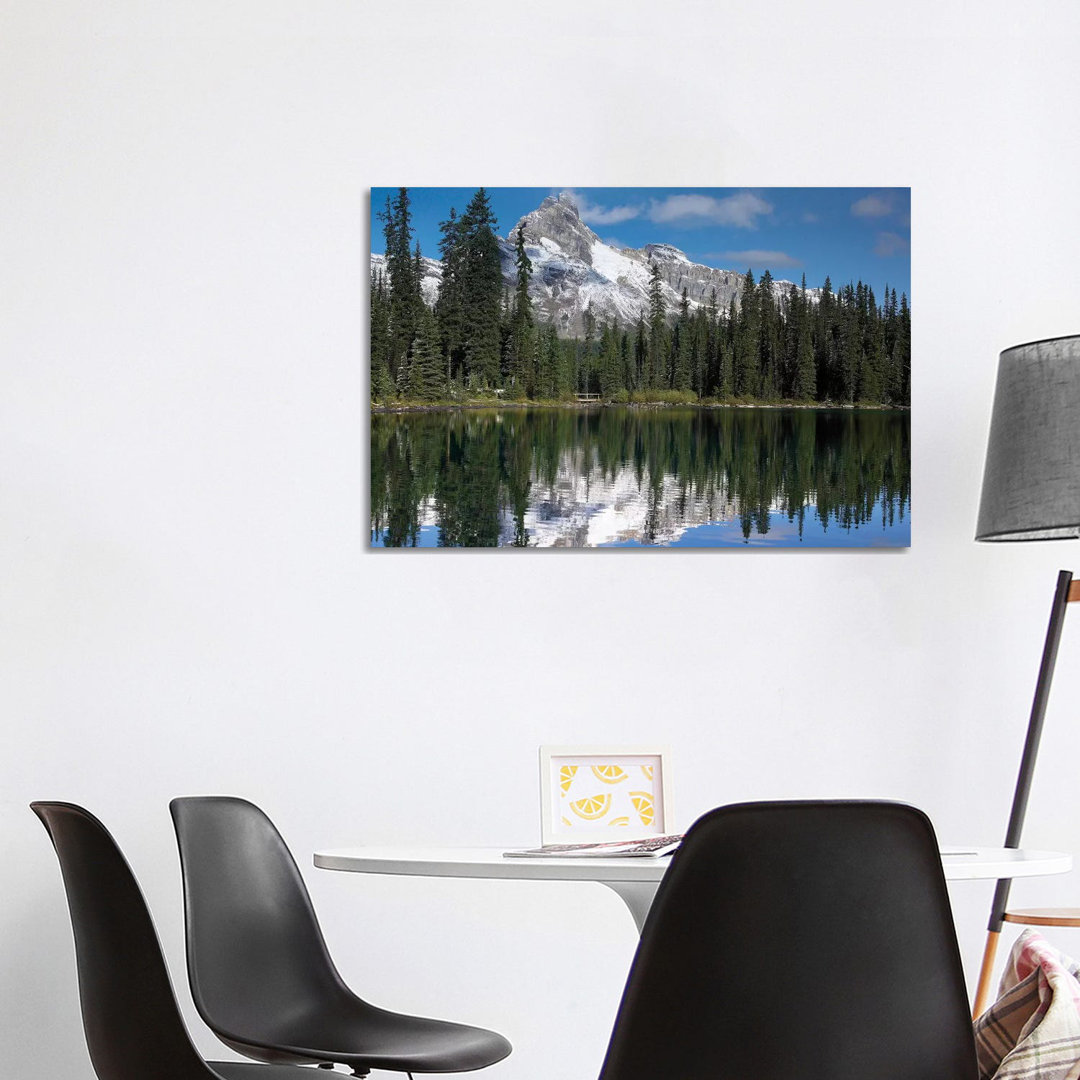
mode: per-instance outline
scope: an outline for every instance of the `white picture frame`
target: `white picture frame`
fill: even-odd
[[[665,746],[541,746],[539,753],[541,805],[541,844],[631,840],[674,833],[670,776],[670,749]]]

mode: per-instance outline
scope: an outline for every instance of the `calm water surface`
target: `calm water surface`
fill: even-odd
[[[785,409],[670,409],[609,407],[596,409],[460,410],[371,416],[371,542],[373,546],[449,547],[756,546],[904,547],[910,544],[910,413],[897,411]]]

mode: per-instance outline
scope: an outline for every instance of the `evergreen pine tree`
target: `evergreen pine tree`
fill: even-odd
[[[445,376],[441,356],[438,331],[434,315],[425,305],[417,318],[416,336],[410,351],[406,389],[409,397],[418,400],[437,400],[445,395]]]
[[[575,384],[576,393],[588,393],[595,392],[592,382],[594,364],[593,349],[596,330],[596,321],[592,310],[591,303],[587,303],[583,315],[583,327],[584,333],[577,365],[577,376]]]
[[[727,314],[718,345],[718,393],[721,399],[729,399],[735,394],[735,344],[739,321],[739,315],[734,294],[730,299]]]
[[[777,306],[772,275],[767,268],[761,275],[757,291],[757,305],[759,328],[758,368],[759,372],[759,394],[766,400],[775,399],[778,392],[781,349],[781,316]]]
[[[610,324],[605,323],[602,329],[601,340],[601,352],[599,368],[599,391],[603,400],[612,401],[621,385],[620,373],[619,332],[613,319]]]
[[[446,361],[448,382],[462,374],[464,363],[464,304],[462,274],[463,246],[463,233],[461,221],[452,207],[447,220],[440,223],[441,238],[439,246],[442,266],[441,281],[435,308],[442,348]]]
[[[752,270],[748,269],[742,284],[737,326],[734,343],[734,393],[741,397],[758,395],[760,388],[760,326],[757,307],[757,295]]]
[[[648,361],[645,385],[645,389],[658,389],[666,386],[666,306],[663,293],[662,280],[658,265],[654,261],[650,265],[649,302],[649,322]]]
[[[371,275],[370,292],[370,392],[372,401],[384,401],[393,393],[393,384],[389,370],[390,334],[388,294],[384,275],[377,271]]]
[[[674,366],[672,384],[674,389],[681,391],[689,391],[692,382],[691,359],[692,352],[691,323],[689,307],[688,291],[685,286],[682,291],[676,328],[676,343],[674,355]]]
[[[648,385],[647,380],[649,349],[649,337],[644,316],[643,314],[638,317],[635,330],[633,364],[634,379],[630,389],[639,390]]]
[[[531,302],[528,293],[532,264],[526,251],[523,228],[519,227],[515,240],[516,286],[511,317],[510,342],[510,373],[516,393],[520,396],[529,396],[535,393],[534,323]]]
[[[906,293],[902,293],[897,321],[897,331],[892,353],[892,365],[894,369],[893,384],[896,388],[895,404],[910,405],[911,328],[910,321],[910,309]]]
[[[840,297],[840,343],[839,362],[840,392],[843,400],[849,404],[854,402],[859,376],[859,371],[862,354],[862,346],[857,305],[857,296],[853,285],[849,283],[842,291]]]
[[[807,302],[804,273],[801,290],[792,284],[784,295],[782,307],[781,332],[781,351],[778,369],[778,384],[777,389],[780,397],[785,399],[794,397],[794,387],[797,380],[798,354],[799,339],[806,316]]]
[[[577,366],[577,340],[570,340],[558,339],[558,373],[557,396],[561,399],[570,397],[576,392]]]
[[[815,400],[817,392],[816,368],[811,329],[811,322],[807,308],[805,273],[802,278],[801,293],[797,301],[800,313],[795,364],[793,396],[796,400],[805,401]]]
[[[629,329],[623,327],[619,341],[619,375],[617,391],[628,391],[634,385],[635,369],[635,363],[633,355],[633,346]]]
[[[385,252],[389,285],[389,319],[390,349],[388,359],[389,374],[397,387],[401,388],[405,379],[408,354],[415,335],[416,322],[422,302],[420,294],[420,282],[412,250],[412,229],[408,188],[401,187],[393,203],[388,196],[385,210],[380,216],[384,223]]]
[[[817,330],[815,341],[815,364],[818,376],[817,382],[819,399],[833,399],[839,397],[838,381],[836,373],[838,368],[836,338],[836,301],[832,290],[830,278],[827,274],[820,293],[815,323]]]
[[[498,386],[513,386],[511,367],[511,347],[512,298],[509,289],[504,283],[499,311],[499,353],[500,361]],[[513,396],[521,396],[518,392]]]
[[[539,337],[538,376],[538,396],[543,399],[556,399],[559,395],[559,377],[560,347],[557,329],[552,321],[542,327]]]
[[[713,396],[719,392],[720,374],[720,337],[718,297],[715,285],[711,291],[710,298],[706,308],[706,324],[703,361],[704,370],[702,384],[699,393],[703,396]]]
[[[494,388],[499,384],[500,362],[500,318],[503,287],[498,243],[495,231],[497,223],[485,189],[479,188],[461,218],[462,258],[463,347],[466,373],[471,385],[483,388]]]
[[[867,288],[866,323],[863,341],[863,353],[859,376],[858,399],[870,403],[884,403],[888,397],[885,381],[888,364],[885,341],[885,323],[881,313],[877,308],[872,290]]]

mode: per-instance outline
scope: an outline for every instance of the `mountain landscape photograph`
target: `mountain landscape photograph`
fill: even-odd
[[[370,283],[371,543],[372,547],[896,547],[910,545],[910,408],[911,376],[910,189],[406,188],[372,189]]]

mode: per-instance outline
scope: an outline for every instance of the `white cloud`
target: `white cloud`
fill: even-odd
[[[857,217],[866,217],[870,218],[887,216],[893,212],[893,205],[891,197],[871,194],[856,201],[851,207],[851,213]]]
[[[709,253],[704,257],[740,267],[747,266],[757,268],[790,267],[797,267],[803,265],[803,261],[785,252],[754,249],[747,250],[715,252]]]
[[[621,206],[605,207],[591,202],[586,195],[570,190],[562,193],[571,198],[577,207],[579,215],[587,224],[606,225],[615,224],[639,217],[643,208],[639,205],[626,204]]]
[[[908,240],[894,232],[878,232],[873,254],[884,257],[888,257],[906,255],[910,249],[910,244]]]
[[[722,198],[697,194],[686,194],[672,195],[662,200],[651,200],[647,216],[653,222],[687,226],[719,224],[741,228],[755,228],[757,217],[772,212],[772,205],[752,192],[741,192]]]

